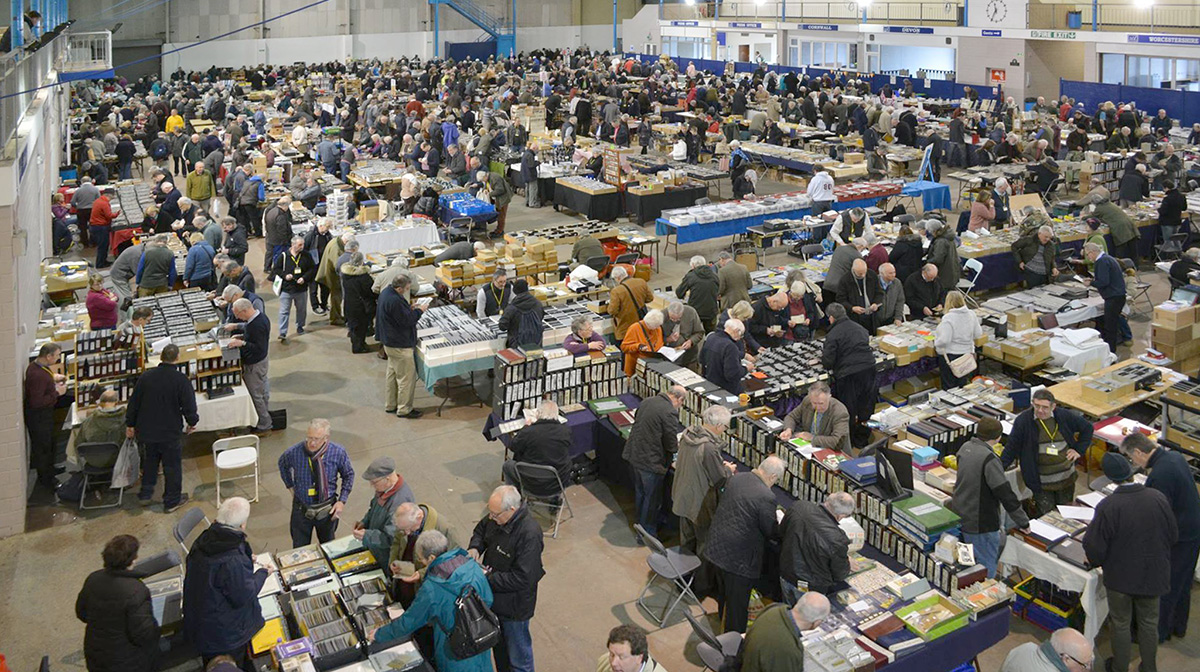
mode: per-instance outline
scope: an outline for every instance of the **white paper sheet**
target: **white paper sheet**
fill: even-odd
[[[1091,492],[1078,496],[1077,499],[1085,504],[1094,508],[1105,498],[1105,494],[1098,492]]]
[[[1065,531],[1036,519],[1030,521],[1030,530],[1036,535],[1050,541],[1056,541],[1064,537],[1068,536]]]
[[[1088,522],[1092,521],[1095,512],[1093,508],[1085,506],[1058,505],[1057,509],[1066,518]]]
[[[662,346],[657,352],[665,357],[670,361],[675,362],[684,354],[684,350],[673,348],[669,346]]]

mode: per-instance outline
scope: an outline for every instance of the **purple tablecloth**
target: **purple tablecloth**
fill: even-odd
[[[975,291],[986,291],[1002,288],[1022,281],[1023,277],[1012,252],[1010,251],[977,258],[983,265],[983,269],[975,285]],[[1139,228],[1141,236],[1138,245],[1138,254],[1143,259],[1154,258],[1154,245],[1157,239],[1158,227],[1155,225]],[[1082,247],[1083,240],[1062,243],[1061,248],[1078,250]],[[1105,240],[1109,250],[1113,249],[1112,235],[1106,235]]]
[[[597,434],[601,425],[600,420],[590,409],[586,408],[582,410],[566,414],[567,424],[572,434],[572,444],[570,455],[572,459],[589,452],[596,451],[599,445]],[[482,432],[487,441],[497,440],[490,437],[491,430],[501,422],[499,418],[493,411],[486,420]],[[641,401],[637,396],[630,394],[623,394],[618,397],[631,409],[637,408]],[[511,445],[513,434],[502,435],[499,439],[506,449]],[[610,422],[604,421],[603,425],[620,438],[619,434]],[[616,456],[620,460],[619,450]]]

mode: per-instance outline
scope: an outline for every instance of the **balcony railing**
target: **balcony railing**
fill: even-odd
[[[1138,31],[1193,34],[1200,33],[1200,4],[1156,4],[1146,7],[1124,4],[1101,4],[1097,17],[1097,30],[1113,32],[1134,32]],[[1092,31],[1093,9],[1091,4],[1059,3],[1044,3],[1028,5],[1028,25],[1032,29],[1077,30]],[[1070,17],[1076,11],[1079,15],[1079,26],[1073,26]]]
[[[65,50],[65,37],[58,35],[32,53],[26,52],[20,59],[16,53],[6,55],[0,62],[0,160],[10,160],[15,158],[15,144],[12,140],[21,117],[38,92],[37,88],[46,83],[47,76],[55,67]]]
[[[805,23],[851,24],[863,22],[863,10],[856,2],[785,2],[756,2],[752,0],[739,0],[734,2],[685,4],[676,3],[662,4],[662,19],[667,20],[701,20],[713,18],[724,20],[751,19]],[[932,25],[953,26],[962,25],[962,7],[956,2],[877,2],[866,8],[866,22],[898,25]]]

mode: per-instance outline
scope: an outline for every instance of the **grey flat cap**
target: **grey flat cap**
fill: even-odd
[[[395,473],[395,463],[392,457],[383,456],[372,461],[363,474],[363,478],[369,481],[383,478],[391,474]]]

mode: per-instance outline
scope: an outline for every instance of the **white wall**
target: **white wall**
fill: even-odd
[[[1006,96],[1011,96],[1018,101],[1023,100],[1027,86],[1025,80],[1025,41],[1016,39],[990,38],[961,42],[957,53],[956,81],[962,84],[991,88],[991,83],[987,80],[988,68],[1005,69],[1007,78],[1004,88]],[[1015,58],[1020,65],[1014,66],[1010,62]]]
[[[642,7],[635,16],[622,22],[621,29],[625,50],[644,54],[646,44],[661,44],[661,31],[658,17],[659,11],[658,5],[648,4]],[[708,37],[708,30],[703,31]]]
[[[887,71],[907,69],[914,74],[919,70],[955,70],[956,64],[955,49],[947,47],[902,46],[883,44],[880,48],[880,70]]]

